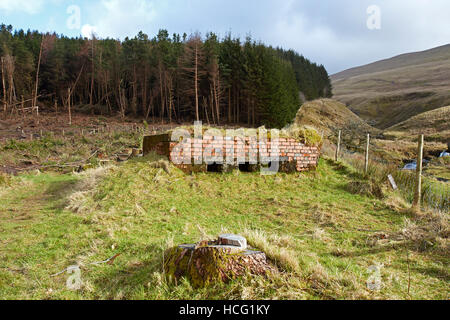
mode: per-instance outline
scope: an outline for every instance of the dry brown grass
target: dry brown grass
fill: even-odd
[[[332,76],[334,96],[337,100],[344,102],[357,114],[365,120],[372,121],[377,128],[385,129],[408,119],[418,114],[445,106],[450,104],[450,94],[448,89],[450,85],[448,74],[450,73],[450,45],[423,52],[404,55],[381,61],[368,65],[348,70]]]
[[[446,148],[445,144],[450,141],[450,127],[449,123],[450,115],[450,106],[447,106],[423,113],[422,113],[396,125],[386,130],[385,135],[396,137],[397,139],[408,140],[408,138],[416,138],[418,134],[423,134],[430,140],[443,143],[444,145],[440,148]]]
[[[373,180],[369,180],[365,181],[351,181],[351,182],[347,184],[347,190],[352,193],[355,194],[363,195],[371,197],[375,197],[379,199],[383,199],[385,195],[380,185],[380,184]]]
[[[106,166],[104,167],[98,167],[94,169],[90,169],[81,173],[76,174],[80,179],[80,180],[75,187],[76,191],[71,194],[68,199],[68,204],[66,209],[80,214],[92,211],[92,210],[95,205],[92,200],[92,195],[95,189],[102,177],[112,170],[113,170],[114,166]]]
[[[378,131],[368,125],[342,103],[331,99],[319,99],[303,104],[298,112],[295,121],[295,125],[306,126],[311,126],[317,129],[319,132],[323,132],[326,137],[334,134],[337,128],[345,128],[349,126],[355,126],[355,124],[360,127],[361,132],[370,132],[375,133]]]
[[[250,245],[266,253],[267,257],[275,263],[279,267],[287,271],[298,273],[301,271],[297,254],[291,247],[293,244],[293,240],[288,236],[280,236],[272,234],[268,234],[261,230],[255,230],[245,229],[243,233]]]

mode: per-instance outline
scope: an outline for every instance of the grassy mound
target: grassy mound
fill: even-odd
[[[378,130],[375,129],[367,124],[343,104],[335,100],[329,99],[321,99],[309,102],[302,105],[296,116],[294,123],[298,126],[311,126],[320,131],[323,131],[325,136],[335,136],[337,130],[341,129],[349,132],[357,137],[362,136],[368,133],[378,133]]]

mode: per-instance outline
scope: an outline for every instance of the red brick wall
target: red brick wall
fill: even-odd
[[[144,154],[153,151],[166,156],[174,163],[173,157],[178,157],[181,159],[183,155],[183,149],[179,148],[179,153],[175,154],[173,149],[177,146],[184,148],[185,152],[191,150],[192,160],[199,160],[206,151],[212,149],[211,155],[219,155],[221,150],[225,161],[227,153],[231,153],[232,147],[234,144],[234,159],[246,157],[247,161],[251,155],[256,160],[258,160],[258,154],[264,157],[270,156],[272,157],[277,156],[281,158],[280,161],[295,163],[296,171],[308,171],[316,168],[320,154],[320,148],[307,146],[291,138],[279,138],[278,149],[278,154],[272,153],[270,140],[267,141],[265,148],[260,149],[259,141],[254,137],[248,137],[242,138],[238,137],[230,138],[223,138],[223,142],[215,140],[211,137],[206,136],[201,139],[187,139],[180,143],[166,141],[168,137],[164,137],[158,141],[155,137],[151,137],[151,143],[144,141]],[[183,169],[188,169],[192,166],[186,165],[178,165]]]

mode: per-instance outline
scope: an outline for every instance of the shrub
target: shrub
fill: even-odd
[[[366,181],[351,181],[351,182],[347,184],[347,190],[352,193],[355,194],[363,195],[380,199],[383,199],[385,196],[383,191],[379,183],[377,183],[373,180],[368,180]]]
[[[305,145],[322,147],[323,143],[323,139],[321,135],[317,131],[315,128],[308,126],[301,126],[293,125],[287,129],[282,131],[282,135],[284,134],[289,137],[293,138],[305,144]]]

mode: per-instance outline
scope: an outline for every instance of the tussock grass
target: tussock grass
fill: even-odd
[[[66,207],[67,210],[71,210],[80,214],[85,213],[91,211],[94,206],[95,208],[95,203],[91,197],[94,192],[96,187],[100,181],[102,177],[106,175],[109,171],[114,169],[114,166],[108,166],[104,167],[99,167],[88,170],[74,175],[80,179],[75,188],[76,191],[71,194],[68,199],[68,204]]]
[[[264,231],[258,230],[250,230],[246,229],[242,232],[250,245],[264,252],[268,258],[274,262],[278,266],[286,271],[290,271],[296,273],[300,273],[300,268],[297,253],[288,247],[292,245],[292,239],[287,236],[278,236],[273,234],[267,235]]]
[[[382,199],[384,198],[384,194],[380,186],[377,182],[374,181],[369,179],[370,180],[364,181],[351,181],[347,186],[348,191],[354,194],[367,195],[365,196],[380,198],[378,199]]]
[[[434,246],[436,245],[449,257],[448,251],[450,243],[449,237],[450,235],[449,215],[437,213],[428,213],[426,214],[422,214],[412,219],[405,218],[404,227],[401,231],[400,235],[404,240],[409,241],[415,250],[426,250],[428,246]]]

